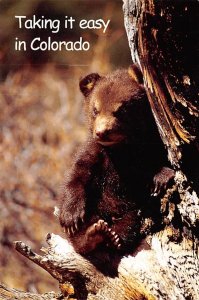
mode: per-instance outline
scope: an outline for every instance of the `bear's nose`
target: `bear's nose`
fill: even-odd
[[[108,138],[109,132],[109,130],[104,130],[106,131],[96,131],[96,135],[100,140],[104,140]]]

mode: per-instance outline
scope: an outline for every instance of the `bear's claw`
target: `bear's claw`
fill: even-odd
[[[107,239],[108,245],[114,246],[115,248],[120,249],[121,245],[121,241],[119,236],[109,227],[108,228],[108,223],[101,219],[97,221],[97,222],[90,226],[89,230],[87,232],[90,238],[94,238],[96,234],[100,234],[104,235],[105,239]]]
[[[97,221],[99,222],[94,223],[92,227],[91,231],[93,234],[98,233],[104,233],[105,235],[108,239],[112,245],[118,249],[120,249],[121,245],[121,240],[117,233],[108,227],[108,224],[103,220],[101,219]]]
[[[103,220],[101,219],[99,220],[95,223],[93,225],[93,229],[95,232],[96,233],[100,233],[98,232],[102,233],[106,233],[108,230],[108,224]]]
[[[89,238],[94,239],[96,234],[102,234],[108,240],[108,244],[112,245],[113,246],[117,249],[120,249],[121,247],[121,240],[117,233],[111,229],[108,225],[108,223],[101,219],[98,220],[98,221],[90,226],[87,231],[87,236],[88,234]],[[67,232],[69,237],[74,236],[74,235],[78,230],[78,223],[76,222],[77,223],[74,222],[72,226],[68,227],[67,228],[66,226],[64,231]]]
[[[108,231],[108,235],[110,239],[114,246],[118,249],[120,249],[121,245],[121,241],[119,235],[118,237],[118,233],[117,235],[114,230],[113,232],[111,228],[109,228]]]
[[[72,225],[68,226],[64,226],[64,232],[67,232],[69,236],[74,236],[75,233],[79,231],[80,224],[83,224],[84,222],[84,218],[82,217],[81,219],[80,217],[78,221],[74,221]]]
[[[168,188],[174,184],[175,171],[174,170],[167,167],[163,167],[160,171],[160,172],[155,175],[153,179],[153,185],[151,191],[151,196],[157,197],[157,196],[161,195],[161,194],[166,192],[167,188]]]

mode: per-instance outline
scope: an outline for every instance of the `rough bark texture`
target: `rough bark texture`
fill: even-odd
[[[48,248],[43,250],[44,256],[36,254],[27,246],[21,242],[16,242],[15,247],[23,255],[46,270],[59,282],[62,294],[65,299],[76,298],[82,300],[86,299],[107,300],[160,299],[164,300],[199,299],[198,223],[199,217],[199,200],[197,195],[199,188],[198,129],[198,107],[199,89],[198,60],[199,48],[198,31],[199,1],[124,0],[124,12],[126,28],[133,61],[139,64],[143,72],[149,100],[163,141],[168,150],[168,158],[176,170],[175,185],[161,201],[161,212],[164,218],[165,229],[160,232],[149,235],[132,255],[121,259],[118,270],[118,276],[114,277],[105,276],[90,263],[75,252],[71,245],[60,237],[52,234],[47,236]],[[52,294],[40,295],[32,295],[6,288],[5,286],[0,286],[0,299],[61,299],[59,295]]]
[[[60,299],[61,293],[60,295],[56,295],[54,292],[50,292],[42,295],[33,294],[25,292],[20,291],[15,289],[9,288],[2,284],[0,284],[0,294],[1,300],[12,300],[16,299],[33,300],[45,300]]]
[[[168,231],[164,231],[152,237],[151,242],[152,250],[144,250],[145,246],[145,240],[133,256],[124,257],[121,261],[118,270],[118,276],[113,278],[105,276],[100,272],[90,263],[81,256],[76,253],[70,244],[59,236],[52,234],[48,234],[47,238],[48,248],[41,250],[45,253],[42,257],[31,250],[28,246],[21,242],[15,242],[16,249],[23,255],[49,272],[60,284],[60,289],[65,299],[71,299],[107,300],[150,299],[148,300],[159,299],[198,299],[199,295],[197,283],[199,279],[197,258],[199,253],[192,240],[184,240],[178,244],[170,242],[169,246],[165,247],[168,241]],[[7,288],[1,284],[0,289],[0,299],[63,299],[58,295],[51,293],[40,295],[31,294]]]
[[[161,137],[168,150],[168,157],[174,167],[183,172],[178,178],[179,193],[181,197],[181,201],[178,206],[183,221],[187,223],[189,227],[197,229],[199,216],[199,201],[196,193],[199,193],[199,152],[199,77],[198,73],[199,65],[199,42],[198,38],[199,34],[198,20],[199,14],[199,2],[195,0],[191,1],[181,1],[129,0],[124,2],[124,8],[125,24],[133,61],[139,64],[142,69],[149,99]],[[187,178],[194,183],[191,186],[187,182]]]
[[[199,11],[199,2],[195,0],[191,1],[137,0],[124,0],[124,10],[125,24],[133,61],[139,65],[143,72],[145,85],[152,110],[162,139],[168,151],[168,157],[171,163],[177,172],[176,181],[177,192],[179,199],[174,210],[178,214],[178,218],[174,222],[175,216],[172,216],[173,219],[170,224],[175,223],[175,229],[178,229],[184,237],[185,241],[188,241],[188,236],[192,236],[192,241],[195,241],[195,247],[198,248],[199,192],[199,124],[198,120],[199,114],[199,77],[198,73],[199,67],[199,29],[198,25]],[[177,285],[181,285],[183,290],[184,274],[187,278],[191,276],[191,269],[187,268],[186,264],[181,265],[177,263],[175,267],[179,268],[179,277],[171,279]],[[169,249],[174,258],[173,262],[177,261],[175,257],[177,253],[169,241],[162,241],[162,246],[164,250]],[[184,291],[182,293],[183,299],[198,299],[198,293],[189,295]],[[192,285],[198,291],[199,287],[198,283],[193,278]],[[185,249],[181,254],[182,261],[186,258],[188,254]],[[196,267],[198,273],[198,258],[196,255],[193,261]],[[170,263],[163,254],[163,258],[166,264]],[[175,299],[176,292],[172,297],[168,295],[168,299]],[[168,291],[172,281],[168,280]],[[179,242],[177,241],[176,246],[179,246]],[[169,202],[173,203],[170,197]],[[175,263],[169,267],[174,267]],[[161,283],[157,282],[157,286]]]
[[[142,69],[151,105],[163,140],[168,149],[171,162],[176,166],[180,166],[180,162],[184,159],[183,154],[183,145],[187,143],[198,149],[198,119],[199,113],[198,106],[199,94],[199,89],[198,85],[199,81],[198,69],[199,45],[198,37],[199,33],[198,25],[199,9],[199,4],[197,0],[190,1],[138,0],[128,0],[124,2],[125,24],[131,50],[133,61],[138,63]]]

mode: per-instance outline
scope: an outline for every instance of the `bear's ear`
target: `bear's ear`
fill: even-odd
[[[132,64],[134,65],[129,66],[128,71],[129,76],[135,81],[139,84],[143,84],[143,76],[141,71],[137,65],[136,64]]]
[[[87,76],[80,80],[79,86],[81,91],[86,98],[90,93],[94,87],[95,83],[101,78],[99,74],[95,73],[92,73],[88,75]]]

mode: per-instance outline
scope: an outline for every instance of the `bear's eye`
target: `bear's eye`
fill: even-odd
[[[99,113],[99,112],[94,106],[93,112],[93,116],[96,117]]]
[[[130,97],[130,99],[126,101],[120,106],[118,110],[113,113],[114,116],[119,119],[122,118],[126,118],[127,114],[129,114],[132,110],[133,109],[134,111],[134,101],[135,103],[134,99],[131,99]]]

